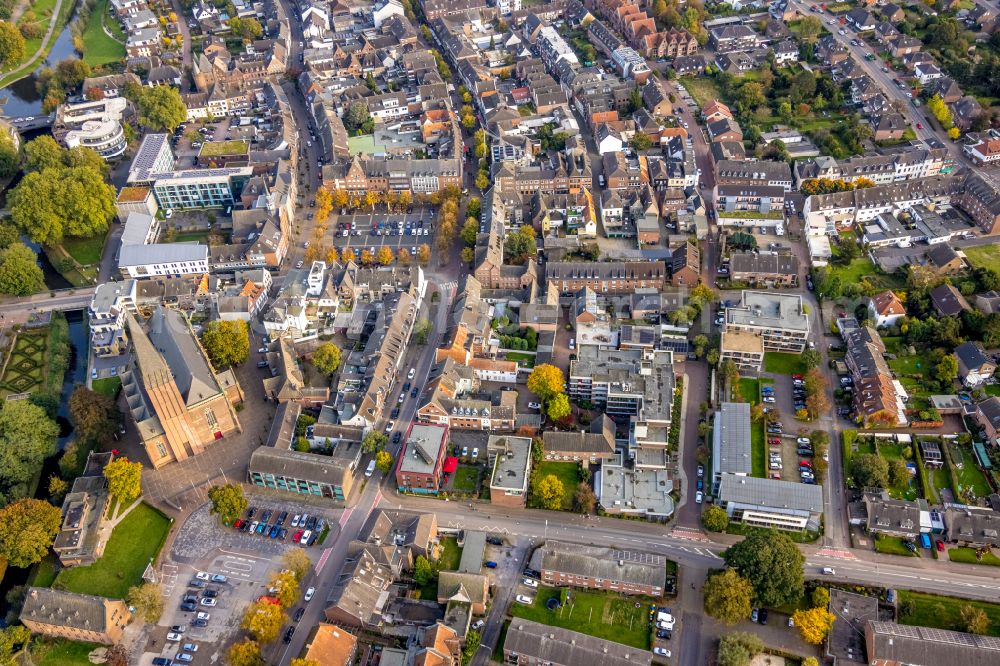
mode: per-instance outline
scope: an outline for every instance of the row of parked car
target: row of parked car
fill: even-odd
[[[274,524],[269,524],[273,512],[269,509],[262,512],[259,520],[254,520],[258,508],[250,506],[246,518],[237,519],[233,526],[236,530],[250,534],[256,534],[266,538],[281,540],[286,540],[290,530],[294,530],[292,537],[293,542],[308,547],[313,545],[326,525],[325,520],[308,514],[295,514],[290,523],[290,527],[285,527],[285,523],[289,516],[287,510],[277,514]]]

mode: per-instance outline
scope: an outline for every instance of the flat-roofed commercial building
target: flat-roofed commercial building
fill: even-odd
[[[774,351],[800,353],[806,348],[809,326],[808,315],[804,314],[802,297],[799,295],[743,290],[739,304],[725,310],[724,332],[736,331],[750,333],[760,336],[763,341],[764,351]]]
[[[596,666],[651,666],[652,653],[632,647],[558,627],[541,624],[520,618],[513,618],[503,642],[504,663],[522,666],[577,666],[590,664]]]
[[[487,451],[493,462],[490,480],[490,502],[495,505],[514,507],[524,507],[526,499],[531,462],[531,439],[527,437],[499,436],[491,436],[488,441]]]
[[[542,581],[548,585],[610,590],[625,594],[638,594],[657,597],[663,594],[666,576],[666,557],[653,553],[548,540],[533,552],[529,566],[539,573]]]
[[[234,206],[245,183],[252,176],[253,170],[251,166],[229,168],[189,170],[151,174],[153,181],[153,189],[160,207],[171,209],[220,208]]]
[[[250,482],[258,486],[302,494],[307,494],[342,501],[349,496],[356,478],[356,474],[361,455],[361,443],[342,440],[335,445],[331,456],[269,447],[259,447],[252,454],[249,466]]]
[[[722,403],[714,416],[713,431],[713,485],[717,488],[723,474],[732,474],[740,476],[749,476],[752,472],[750,405],[746,403]]]
[[[822,488],[818,485],[811,485],[787,481],[753,477],[728,473],[721,476],[718,492],[718,503],[725,507],[731,520],[755,526],[792,530],[819,530],[823,509]]]

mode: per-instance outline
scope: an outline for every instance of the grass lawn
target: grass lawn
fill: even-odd
[[[988,396],[1000,396],[1000,384],[993,384],[992,385],[988,385],[984,386],[985,392]]]
[[[991,244],[987,245],[963,248],[969,262],[973,267],[980,268],[991,268],[989,269],[1000,271],[1000,245]]]
[[[764,425],[762,420],[761,422],[751,423],[751,476],[762,478],[766,477],[766,442]],[[741,378],[739,382],[739,392],[743,399],[752,405],[757,404],[760,400],[760,380],[748,378]]]
[[[123,43],[114,39],[104,32],[102,25],[107,13],[108,0],[97,0],[88,18],[86,26],[82,34],[84,59],[91,67],[119,61],[125,59],[125,47]],[[113,23],[115,19],[109,19],[108,23]]]
[[[878,533],[875,538],[875,550],[879,553],[910,557],[915,556],[915,554],[910,552],[904,545],[903,539]]]
[[[37,638],[30,650],[32,663],[36,666],[90,666],[88,656],[92,651],[103,646],[96,644],[77,642],[60,639],[47,639]]]
[[[82,594],[88,594],[114,598],[124,598],[129,588],[139,582],[146,566],[158,554],[172,522],[160,512],[142,502],[132,510],[114,530],[103,556],[93,565],[77,567],[61,571],[53,584],[54,587]]]
[[[747,378],[741,378],[739,382],[739,392],[743,399],[752,405],[756,404],[760,402],[759,381],[755,379]]]
[[[542,585],[537,589],[532,606],[516,603],[510,606],[511,615],[547,625],[560,627],[645,650],[649,649],[651,627],[648,616],[648,608],[652,599],[632,596],[626,597],[611,593],[571,590],[571,598],[568,604],[553,611],[546,609],[548,599],[561,596],[559,589]]]
[[[48,555],[37,564],[31,574],[29,585],[37,587],[50,587],[56,577],[56,560],[52,554]]]
[[[480,471],[479,467],[459,464],[456,471],[453,483],[453,490],[458,492],[475,493],[478,491],[478,482]]]
[[[121,387],[121,380],[118,376],[98,379],[92,381],[92,386],[94,391],[102,394],[112,399],[116,399]]]
[[[921,497],[921,489],[915,475],[910,475],[908,483],[890,487],[888,490],[891,496],[898,499],[914,500]],[[879,443],[878,448],[878,452],[882,458],[889,460],[898,458],[909,465],[915,465],[915,461],[904,457],[903,452],[904,446],[899,444],[887,443]]]
[[[456,570],[460,563],[462,549],[457,543],[457,538],[453,537],[446,537],[441,540],[442,550],[438,563],[439,569],[451,571]]]
[[[722,94],[716,83],[713,79],[706,77],[683,77],[678,81],[689,93],[693,97],[700,107],[703,107],[710,102],[714,100],[722,100]]]
[[[1000,566],[1000,559],[991,552],[984,553],[981,560],[977,559],[976,550],[968,547],[954,547],[948,549],[948,555],[950,560],[956,562],[975,564],[980,564],[994,566]]]
[[[526,367],[534,367],[535,361],[535,355],[521,352],[506,352],[505,355],[506,360],[516,362],[520,365]]]
[[[765,371],[771,373],[787,375],[798,374],[804,374],[806,369],[800,354],[796,354],[781,352],[766,352],[764,356],[764,361]]]
[[[576,488],[580,481],[579,466],[577,462],[551,462],[547,461],[542,463],[537,466],[539,478],[543,478],[550,474],[554,475],[562,482],[564,491],[562,506],[563,510],[572,510],[573,498]]]
[[[972,488],[978,497],[987,497],[992,491],[990,485],[982,472],[977,465],[975,456],[971,446],[954,446],[952,450],[952,463],[962,462],[962,466],[955,465],[959,482],[963,488]],[[962,452],[957,455],[958,451]]]
[[[847,265],[830,265],[831,274],[839,276],[843,284],[855,284],[861,281],[862,277],[875,275],[875,267],[871,260],[866,257],[862,257],[853,260]]]
[[[912,602],[912,611],[908,613],[900,613],[899,622],[903,624],[961,631],[966,631],[960,616],[960,608],[967,605],[984,610],[990,621],[986,634],[993,636],[1000,636],[1000,604],[930,594],[899,589],[900,610],[908,610],[910,605],[904,602]]]
[[[71,256],[78,262],[83,265],[88,265],[97,264],[101,261],[106,235],[102,234],[87,238],[66,238],[63,242],[63,247],[67,252]]]
[[[885,346],[887,354],[899,354],[903,344],[903,338],[900,336],[883,336],[882,340]]]

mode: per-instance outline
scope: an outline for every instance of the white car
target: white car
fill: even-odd
[[[198,612],[196,615],[196,619],[208,621],[211,618],[210,613],[206,612]]]
[[[298,527],[300,523],[301,516],[300,514],[296,514],[293,518],[291,525],[291,527]]]
[[[528,596],[520,594],[516,596],[516,601],[525,605],[529,605],[533,604],[533,598]]]
[[[654,647],[653,651],[655,655],[670,658],[672,655],[671,651],[665,648],[661,647]]]
[[[210,575],[206,572],[199,572],[195,575],[198,580],[202,580],[206,581],[210,580]]]
[[[481,629],[481,628],[485,626],[485,620],[480,619],[471,625],[472,630],[477,631]]]
[[[704,496],[702,491],[697,491],[695,497],[696,504],[701,504],[703,501]]]
[[[804,437],[800,437],[798,438],[797,439],[797,444],[802,445],[810,445],[812,441],[808,438]]]
[[[536,402],[529,402],[528,405],[529,408],[532,409],[540,410],[542,406],[541,405],[540,403]]]
[[[479,452],[478,448],[473,448],[471,457],[474,459],[478,458],[479,454]]]
[[[834,569],[830,567],[824,567],[821,569],[821,573],[825,575],[835,575],[836,573]]]
[[[183,639],[180,633],[173,632],[169,632],[166,637],[167,642],[178,642]]]
[[[389,421],[386,426],[385,429],[385,433],[389,433],[393,430],[394,426],[394,421]]]
[[[532,588],[536,588],[538,587],[538,583],[536,580],[528,578],[524,578],[522,582],[525,585]]]
[[[313,597],[315,593],[315,587],[309,587],[306,592],[304,596],[304,600],[307,602],[311,600]]]
[[[207,607],[215,607],[217,604],[217,598],[202,598],[200,602],[201,605]]]
[[[766,396],[762,399],[764,403],[770,403],[768,404],[776,403],[776,399],[772,396]]]
[[[415,377],[415,368],[411,368],[408,373],[407,377],[411,380]]]

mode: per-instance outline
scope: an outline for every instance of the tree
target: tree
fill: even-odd
[[[696,356],[700,358],[704,356],[709,344],[709,339],[703,334],[697,334],[692,341],[693,350]]]
[[[242,320],[218,320],[210,322],[205,326],[202,336],[202,343],[215,366],[224,368],[245,362],[249,356],[249,333],[247,323]]]
[[[828,588],[819,586],[813,590],[812,597],[812,606],[816,608],[828,608],[830,601],[830,593]]]
[[[0,556],[13,566],[20,568],[25,568],[40,561],[45,556],[52,544],[61,523],[61,510],[46,501],[27,498],[8,505],[0,509]]]
[[[325,342],[320,345],[313,354],[312,358],[312,362],[318,371],[327,376],[332,376],[339,368],[342,362],[342,350],[335,344],[331,342]]]
[[[41,291],[45,288],[43,272],[38,265],[35,253],[23,243],[15,242],[0,251],[0,293],[13,296],[26,296]]]
[[[910,478],[910,474],[905,462],[899,458],[894,458],[888,461],[888,480],[890,485],[897,487],[901,487],[908,483]]]
[[[466,221],[460,233],[460,237],[467,246],[475,246],[479,230],[479,224],[471,215]]]
[[[309,659],[301,658],[293,658],[290,662],[290,666],[321,666],[317,661]]]
[[[376,468],[384,474],[388,474],[392,468],[394,460],[392,455],[388,452],[384,450],[376,452],[375,462],[376,460]]]
[[[718,505],[710,505],[702,514],[702,522],[705,528],[714,532],[723,532],[727,529],[729,520],[728,515],[725,509]]]
[[[249,639],[245,639],[241,642],[231,645],[227,654],[227,661],[230,666],[263,666],[264,662],[261,653],[260,645],[254,641]]]
[[[958,365],[957,360],[954,354],[945,354],[935,367],[935,375],[938,381],[945,383],[951,383],[958,377]]]
[[[8,68],[8,66],[18,62],[24,57],[25,51],[25,39],[15,25],[7,21],[0,21],[0,67]]]
[[[749,666],[751,658],[763,650],[763,644],[760,638],[753,634],[745,632],[734,632],[723,636],[720,640],[716,662],[717,666]]]
[[[380,451],[384,448],[388,441],[388,437],[380,431],[372,430],[365,435],[362,441],[362,448],[363,452],[368,453]]]
[[[819,366],[822,360],[819,352],[814,349],[806,349],[801,354],[801,360],[808,370]]]
[[[299,579],[294,572],[291,571],[275,572],[270,578],[268,589],[275,589],[276,591],[272,596],[278,599],[281,608],[287,609],[294,605],[298,600],[300,591],[299,586]]]
[[[420,245],[417,249],[416,256],[418,263],[425,265],[430,261],[431,254],[431,250],[429,246],[425,243]]]
[[[250,633],[260,643],[269,643],[277,639],[282,625],[285,620],[285,615],[281,606],[265,601],[259,601],[250,605],[245,612],[241,624],[242,628]]]
[[[581,513],[589,514],[593,512],[596,504],[596,495],[588,482],[580,481],[574,494],[574,507]]]
[[[793,616],[794,624],[798,628],[803,640],[810,644],[821,645],[832,627],[835,616],[825,608],[816,607],[806,610],[796,611]]]
[[[123,644],[119,643],[111,646],[106,649],[105,656],[105,662],[106,666],[128,666],[130,657],[128,650]]]
[[[461,249],[460,258],[463,263],[470,264],[474,261],[475,257],[475,250],[471,247],[465,247]]]
[[[533,256],[537,253],[537,243],[534,229],[529,225],[522,225],[518,230],[513,233],[507,235],[504,245],[505,255],[512,259],[518,260]]]
[[[990,626],[990,621],[988,616],[981,608],[966,604],[961,607],[960,614],[964,631],[973,634],[984,635],[988,633]]]
[[[171,86],[155,86],[142,89],[136,101],[140,123],[154,130],[166,129],[172,133],[178,125],[186,120],[188,112],[178,89]]]
[[[160,584],[149,582],[130,587],[126,596],[126,601],[128,605],[136,609],[136,615],[144,622],[148,624],[154,624],[158,622],[164,609],[164,593]]]
[[[950,109],[939,94],[935,94],[932,98],[927,101],[927,107],[946,130],[951,129],[954,125],[952,114]]]
[[[724,554],[725,562],[750,581],[754,589],[754,600],[759,605],[774,607],[796,602],[801,596],[804,588],[803,575],[803,566],[804,558],[794,542],[786,535],[773,530],[768,531],[756,531],[740,542],[730,547]]]
[[[11,177],[16,174],[19,168],[19,157],[18,150],[10,136],[7,134],[0,134],[0,177],[7,178]]]
[[[260,38],[263,33],[263,29],[260,23],[257,19],[252,17],[246,18],[233,17],[229,19],[229,28],[233,34],[243,39],[244,42],[249,42]]]
[[[315,196],[316,206],[316,211],[315,216],[320,221],[325,221],[329,216],[332,211],[334,204],[334,197],[325,186],[321,186],[317,191]]]
[[[704,585],[704,605],[706,613],[727,625],[734,625],[750,616],[752,608],[753,587],[747,579],[731,568],[727,568],[724,572],[709,578]]]
[[[481,171],[476,175],[475,184],[476,188],[482,191],[486,190],[490,186],[491,182],[489,175],[485,172]]]
[[[219,515],[224,524],[230,525],[245,512],[248,506],[248,502],[240,485],[234,484],[212,486],[207,493],[212,504],[211,513]]]
[[[546,403],[546,412],[549,418],[553,421],[561,421],[570,415],[571,411],[568,396],[563,393],[554,396]]]
[[[887,460],[874,453],[860,453],[852,456],[850,463],[850,474],[857,488],[885,488],[888,484],[889,471]]]
[[[527,388],[545,403],[557,395],[565,392],[565,377],[561,369],[551,364],[540,364],[533,369],[527,381]]]
[[[312,567],[312,562],[303,550],[294,548],[287,551],[282,558],[282,563],[283,567],[293,572],[297,580],[301,583]]]
[[[421,587],[428,585],[435,577],[436,573],[433,566],[428,559],[421,555],[417,557],[414,563],[414,581]]]
[[[356,133],[362,131],[372,123],[372,119],[368,110],[367,102],[361,101],[355,101],[350,104],[344,118],[344,123],[349,132]]]
[[[64,168],[45,169],[39,172],[28,173],[10,194],[8,200],[12,220],[33,242],[52,245],[60,243],[65,236],[86,237],[105,232],[114,211],[115,189],[104,181],[103,174],[92,167]]]
[[[465,646],[463,647],[461,664],[465,665],[470,664],[480,648],[481,644],[481,635],[478,631],[470,630],[466,635]]]
[[[398,251],[396,259],[399,264],[404,266],[409,265],[412,259],[412,256],[409,250],[401,247]]]
[[[0,505],[27,496],[29,490],[28,485],[40,471],[44,460],[55,452],[56,442],[59,431],[58,425],[48,417],[44,409],[26,400],[6,400],[0,408]]]
[[[104,468],[104,476],[107,481],[109,493],[116,498],[126,507],[141,495],[141,478],[142,466],[141,462],[130,462],[126,456],[115,459]]]
[[[553,474],[549,474],[533,483],[532,494],[542,508],[552,510],[558,510],[562,508],[562,501],[564,493],[564,487],[562,481]]]
[[[91,390],[82,385],[78,385],[74,389],[68,404],[70,420],[73,424],[77,436],[88,442],[107,442],[116,431],[121,421],[121,414],[116,405],[109,397]]]
[[[426,345],[429,334],[433,328],[431,322],[426,318],[420,318],[414,328],[413,336],[416,344],[421,345]]]
[[[387,266],[392,263],[394,256],[390,246],[383,245],[376,251],[376,262],[383,266]]]
[[[635,151],[639,152],[647,150],[653,145],[653,141],[651,137],[644,132],[637,132],[633,137],[631,141],[631,146]]]
[[[50,474],[47,489],[52,502],[58,504],[69,489],[69,483],[56,474]]]
[[[19,625],[15,626],[8,626],[0,631],[0,662],[5,666],[13,666],[22,662],[15,660],[14,655],[20,652],[27,644],[31,637],[30,631],[24,626]]]

